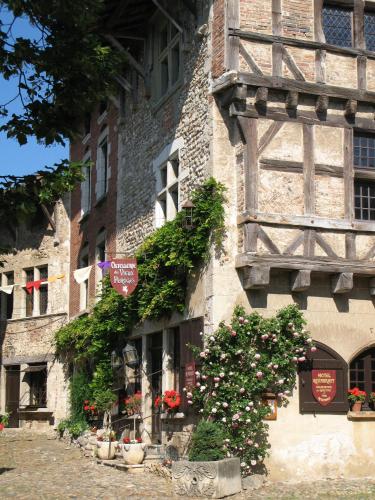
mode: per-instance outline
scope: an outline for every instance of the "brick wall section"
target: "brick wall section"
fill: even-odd
[[[80,286],[74,281],[73,272],[79,267],[80,252],[83,246],[88,242],[89,256],[89,264],[94,266],[89,279],[89,303],[93,302],[95,298],[97,285],[96,272],[96,246],[98,234],[102,228],[106,233],[106,248],[108,258],[115,258],[116,246],[115,236],[116,232],[116,206],[117,184],[118,144],[117,130],[118,112],[112,103],[108,109],[106,117],[98,124],[98,110],[92,113],[90,138],[84,145],[81,140],[71,145],[71,159],[78,161],[82,159],[87,149],[90,149],[92,163],[91,182],[91,206],[90,213],[81,220],[81,189],[78,185],[71,197],[71,221],[70,244],[71,249],[70,266],[70,287],[69,310],[70,316],[74,316],[79,312],[80,300]],[[105,125],[108,125],[108,143],[110,147],[109,160],[110,176],[108,182],[108,191],[106,197],[97,204],[95,189],[96,183],[96,170],[95,165],[97,153],[98,139]]]
[[[283,30],[283,36],[296,38],[309,39],[313,39],[314,27],[314,23],[313,0],[283,0],[282,4],[283,20],[282,18]]]
[[[243,30],[263,33],[268,34],[272,34],[272,4],[271,0],[240,0],[240,26]]]
[[[225,4],[224,0],[216,0],[213,5],[212,34],[211,36],[212,40],[212,74],[213,78],[219,77],[225,70],[225,39],[226,35],[225,30]]]

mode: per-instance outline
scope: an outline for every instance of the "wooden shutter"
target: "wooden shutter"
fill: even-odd
[[[346,361],[333,350],[323,344],[316,343],[317,351],[309,354],[309,359],[301,368],[299,372],[299,387],[300,413],[346,413],[349,408],[347,397],[348,383],[348,367]],[[336,394],[331,403],[326,406],[321,406],[316,400],[313,395],[312,388],[312,369],[319,369],[336,370]]]
[[[195,361],[197,367],[199,364],[200,358],[194,358],[193,351],[186,345],[191,344],[203,348],[203,337],[199,334],[203,331],[204,325],[204,321],[203,317],[202,317],[186,321],[180,324],[180,394],[183,395],[181,408],[184,412],[188,405],[187,406],[186,398],[182,390],[185,385],[185,368],[186,364]]]

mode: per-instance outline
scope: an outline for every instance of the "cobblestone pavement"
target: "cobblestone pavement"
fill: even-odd
[[[0,436],[0,499],[14,498],[19,500],[94,499],[110,500],[115,499],[147,499],[164,500],[177,498],[173,494],[170,482],[149,473],[131,474],[96,464],[93,460],[83,458],[80,451],[74,448],[67,449],[66,443],[48,439],[46,435],[37,435],[22,431],[5,430]],[[255,491],[246,491],[230,498],[234,500],[271,499],[359,499],[375,499],[375,478],[363,480],[329,480],[316,482],[293,484],[282,483],[268,484]]]

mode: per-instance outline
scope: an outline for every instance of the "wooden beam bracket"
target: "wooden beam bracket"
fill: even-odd
[[[291,273],[291,291],[294,292],[301,292],[306,290],[310,287],[311,283],[311,271],[309,270],[298,270],[300,271],[295,271]]]
[[[243,288],[246,290],[263,288],[269,285],[270,281],[270,267],[264,266],[254,266],[250,267],[245,267],[243,271]]]
[[[256,92],[255,95],[255,106],[258,112],[261,114],[265,113],[267,108],[268,92],[268,88],[266,87],[259,87]]]
[[[347,293],[351,291],[353,287],[353,273],[348,272],[344,272],[333,276],[331,282],[331,290],[333,294],[342,294]]]

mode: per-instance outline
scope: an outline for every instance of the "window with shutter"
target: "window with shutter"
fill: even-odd
[[[344,413],[348,411],[349,407],[347,398],[348,382],[348,366],[344,359],[340,356],[332,349],[320,343],[316,343],[317,351],[308,355],[308,361],[301,366],[299,373],[299,387],[300,413]],[[331,402],[325,406],[321,405],[314,396],[313,391],[312,370],[331,370],[335,371],[336,379],[336,392]]]
[[[179,380],[180,384],[179,391],[182,396],[182,402],[181,409],[183,410],[187,408],[187,404],[186,397],[182,390],[185,385],[185,366],[189,363],[195,361],[197,368],[200,364],[200,359],[194,357],[193,353],[188,346],[189,344],[199,346],[202,350],[203,346],[203,338],[200,334],[204,328],[204,320],[202,316],[201,317],[180,323],[180,375]]]
[[[350,364],[350,388],[357,387],[361,390],[363,390],[368,394],[375,391],[375,349],[374,347],[361,352]]]

